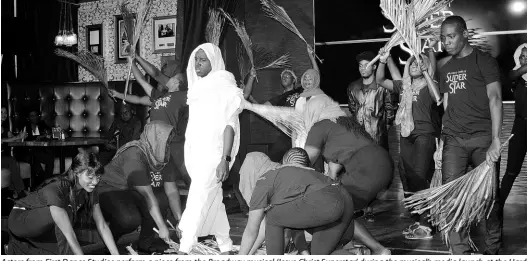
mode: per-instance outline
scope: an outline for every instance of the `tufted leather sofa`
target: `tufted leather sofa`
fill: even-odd
[[[8,85],[8,108],[11,119],[14,126],[22,126],[27,120],[27,115],[31,109],[38,109],[41,113],[41,119],[50,127],[55,126],[59,126],[66,131],[67,137],[98,137],[107,135],[108,130],[114,120],[115,114],[120,105],[121,99],[116,103],[108,96],[105,88],[99,83],[72,83],[50,84],[30,84]],[[148,108],[143,106],[134,106],[136,114],[139,119],[144,125]],[[124,82],[110,82],[109,86],[123,92],[124,86]],[[142,91],[138,85],[134,82],[133,87],[133,93],[140,95],[139,91]]]
[[[9,116],[13,125],[20,129],[27,121],[27,116],[30,110],[35,109],[41,111],[41,118],[49,127],[58,126],[67,131],[65,133],[67,137],[98,137],[108,135],[108,131],[115,118],[115,112],[119,112],[119,106],[122,101],[117,99],[116,103],[108,96],[107,91],[100,82],[93,82],[89,83],[64,83],[54,84],[44,83],[22,84],[8,84],[7,88]],[[148,112],[148,107],[138,105],[133,107],[136,115],[144,126]],[[123,93],[125,82],[121,81],[109,82],[110,89],[111,87]],[[135,82],[133,82],[132,93],[138,95],[144,95],[142,88]],[[68,168],[69,162],[66,163]]]

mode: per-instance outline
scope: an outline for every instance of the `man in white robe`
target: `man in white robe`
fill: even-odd
[[[232,241],[229,235],[230,228],[223,200],[222,182],[229,176],[229,170],[233,163],[239,147],[240,135],[238,115],[241,111],[240,106],[243,99],[243,91],[237,87],[233,74],[225,70],[225,65],[219,48],[212,44],[206,43],[197,47],[191,54],[187,69],[188,91],[189,119],[185,137],[185,165],[191,177],[191,184],[185,210],[179,225],[182,235],[179,252],[189,253],[197,241],[197,237],[215,235],[221,253],[229,253],[232,248]]]

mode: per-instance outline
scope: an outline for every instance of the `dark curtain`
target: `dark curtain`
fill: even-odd
[[[183,9],[183,30],[182,39],[177,39],[177,41],[182,41],[181,56],[181,70],[186,72],[186,70],[191,52],[199,45],[206,42],[205,37],[205,28],[209,19],[208,14],[209,7],[216,9],[220,7],[224,9],[227,13],[232,14],[236,6],[237,0],[184,0]],[[224,33],[222,33],[220,43],[222,44],[225,33],[231,25],[226,21]]]
[[[12,2],[12,0],[2,1],[2,35],[3,39],[13,39],[10,41],[3,41],[2,54],[17,54],[18,58],[18,76],[16,81],[21,82],[65,82],[78,81],[78,67],[76,63],[61,57],[57,57],[54,53],[55,46],[54,41],[59,29],[59,20],[61,8],[61,2],[54,0],[43,0],[37,1],[17,0],[17,17],[12,19],[12,23],[5,23],[4,16],[4,2]],[[78,5],[71,5],[72,17],[72,22],[75,34],[77,34],[77,24]],[[7,72],[9,76],[14,65],[6,63],[7,68],[2,67],[2,73]],[[70,51],[77,51],[77,45],[70,47],[60,47]],[[11,76],[9,80],[15,80]],[[11,3],[11,10],[14,10]],[[77,1],[71,0],[72,3]]]

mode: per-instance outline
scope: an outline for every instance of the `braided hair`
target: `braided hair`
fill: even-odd
[[[283,157],[282,162],[282,164],[294,164],[301,165],[305,167],[307,167],[310,165],[310,161],[309,157],[307,153],[303,148],[295,147],[288,150]]]

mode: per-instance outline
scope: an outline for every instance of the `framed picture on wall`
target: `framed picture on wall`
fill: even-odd
[[[86,32],[87,50],[92,53],[98,55],[102,55],[103,53],[102,25],[103,24],[97,24],[95,25],[90,25],[86,26]]]
[[[162,17],[157,17],[153,19],[153,53],[162,53],[175,52],[176,42],[176,36],[177,16],[164,16]]]
[[[127,59],[129,51],[129,44],[126,29],[125,23],[121,15],[116,15],[115,18],[115,63],[127,63]],[[139,54],[140,52],[140,38],[136,48],[136,53]],[[136,24],[136,19],[134,19],[134,20]]]

